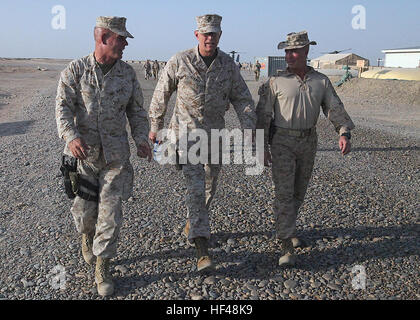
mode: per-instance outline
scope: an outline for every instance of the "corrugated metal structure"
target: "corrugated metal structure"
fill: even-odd
[[[285,70],[287,67],[286,60],[285,62],[285,57],[279,56],[269,56],[268,59],[268,74],[269,76],[273,76],[277,75],[278,71],[281,70]]]
[[[394,49],[390,49],[382,50],[383,53],[385,53],[385,62],[384,67],[411,68],[420,68],[420,46],[416,47],[404,48]]]
[[[261,65],[260,76],[261,77],[266,77],[275,76],[279,70],[285,70],[287,66],[284,56],[269,56],[267,57],[258,57],[254,59],[254,65],[258,60]]]

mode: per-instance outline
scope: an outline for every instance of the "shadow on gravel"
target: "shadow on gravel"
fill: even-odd
[[[1,100],[5,98],[8,98],[12,95],[8,94],[0,93],[0,110],[3,106],[7,105],[7,103],[3,103]]]
[[[352,147],[351,152],[357,152],[376,151],[386,151],[384,152],[393,151],[416,151],[420,150],[420,147],[416,146],[411,146],[413,147],[397,147],[377,148],[367,148],[369,147],[363,148],[353,148]],[[336,148],[321,148],[316,151],[323,152],[337,152],[339,151],[338,147]]]
[[[0,137],[5,136],[9,136],[16,135],[25,134],[35,121],[33,120],[29,120],[31,121],[20,121],[16,122],[0,123]]]
[[[391,258],[400,258],[413,255],[418,255],[419,242],[418,235],[420,231],[418,224],[382,227],[335,228],[320,230],[306,230],[298,233],[312,248],[308,252],[300,253],[297,268],[310,271],[321,271],[345,265],[352,266],[356,264],[361,264],[368,260],[377,259],[381,260]],[[327,239],[324,249],[320,247],[315,241]],[[346,236],[349,240],[364,241],[364,243],[344,243]],[[328,248],[332,242],[336,247],[332,248]]]
[[[378,227],[335,228],[316,230],[298,230],[298,236],[305,241],[310,249],[306,249],[302,252],[298,248],[298,261],[295,269],[307,270],[315,272],[327,270],[345,265],[352,266],[374,259],[400,258],[413,255],[418,255],[418,250],[420,243],[418,236],[420,231],[418,224],[400,226]],[[231,253],[227,254],[223,253],[218,255],[221,262],[239,262],[237,265],[219,269],[217,273],[230,277],[269,279],[280,270],[277,265],[281,246],[279,240],[269,239],[278,243],[279,251],[261,253],[251,252]],[[270,237],[271,233],[263,232],[244,233],[230,234],[228,238],[240,238],[259,235]],[[316,241],[322,240],[325,248],[320,248]],[[345,236],[353,243],[342,243],[346,240]],[[355,241],[365,241],[365,243],[354,243]],[[336,246],[333,248],[327,248],[332,245]]]
[[[419,224],[383,227],[363,227],[304,230],[298,231],[298,236],[306,242],[308,247],[302,250],[298,249],[298,259],[295,270],[305,270],[313,272],[324,271],[345,266],[352,267],[358,264],[362,265],[369,260],[381,260],[391,258],[400,263],[399,258],[418,254],[419,241],[418,237],[419,231]],[[277,264],[280,253],[280,241],[272,238],[272,232],[249,232],[237,233],[219,232],[212,235],[211,253],[214,261],[218,268],[214,271],[208,272],[202,275],[220,275],[224,278],[229,277],[233,279],[256,279],[265,280],[280,276],[284,269],[280,269]],[[135,259],[124,259],[115,263],[120,264],[129,264],[139,260],[155,260],[162,261],[162,265],[157,268],[157,274],[137,275],[133,277],[121,277],[121,281],[125,283],[125,287],[119,289],[121,294],[128,294],[134,292],[136,288],[143,287],[171,276],[177,281],[191,272],[198,275],[195,270],[180,272],[164,272],[165,262],[169,259],[189,259],[194,266],[195,254],[194,247],[186,249],[174,250],[164,250],[151,254],[140,256]],[[249,251],[246,247],[238,251],[233,244],[232,253],[224,250],[214,250],[227,239],[233,239],[238,242],[242,239],[256,236],[265,237],[266,241],[275,242],[274,248],[278,246],[279,250],[268,250],[264,252]],[[231,263],[226,268],[220,265],[225,263]],[[349,240],[352,243],[344,243]],[[365,241],[359,244],[358,241]],[[322,245],[318,244],[322,240]]]

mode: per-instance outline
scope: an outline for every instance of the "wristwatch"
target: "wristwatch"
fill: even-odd
[[[341,136],[344,136],[347,137],[350,141],[351,137],[351,133],[349,132],[344,132],[346,133],[342,133]]]

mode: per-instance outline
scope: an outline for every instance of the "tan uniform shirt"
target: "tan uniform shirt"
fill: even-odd
[[[268,135],[268,130],[273,113],[275,126],[290,129],[308,129],[316,126],[319,116],[321,107],[325,115],[332,123],[339,134],[350,131],[354,128],[354,124],[345,110],[328,77],[316,71],[311,66],[310,69],[306,74],[303,80],[295,74],[288,71],[281,72],[277,77],[272,77],[264,84],[259,89],[260,100],[257,106],[257,116],[258,114],[257,128],[264,129],[266,134],[265,141],[267,141]]]
[[[154,92],[149,111],[152,132],[156,132],[163,128],[165,115],[168,102],[173,92],[177,90],[176,104],[169,128],[174,130],[177,137],[180,123],[185,123],[188,129],[200,128],[208,131],[212,129],[221,129],[225,127],[224,116],[230,102],[233,105],[243,128],[254,129],[256,121],[255,106],[248,88],[232,58],[225,53],[218,49],[218,55],[208,69],[199,54],[198,46],[186,51],[178,53],[170,59],[163,70]]]
[[[130,152],[126,127],[127,117],[129,122],[132,136],[137,146],[143,141],[147,142],[149,126],[146,112],[143,108],[143,98],[141,88],[132,67],[119,59],[104,77],[93,53],[80,59],[72,61],[66,69],[62,71],[58,86],[56,100],[56,119],[59,137],[65,140],[66,144],[64,152],[68,155],[73,155],[67,146],[73,139],[81,137],[90,148],[87,160],[92,162],[97,160],[101,149],[103,149],[104,156],[107,163],[115,161],[123,162],[129,159]]]

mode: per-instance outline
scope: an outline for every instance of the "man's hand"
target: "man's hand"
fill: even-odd
[[[89,148],[82,138],[76,138],[69,143],[68,146],[74,157],[81,160],[85,160],[87,157],[87,152],[89,149]]]
[[[137,154],[140,158],[148,158],[149,163],[150,162],[152,158],[152,154],[150,146],[147,142],[141,142],[138,147]]]
[[[149,140],[154,144],[157,138],[157,133],[155,132],[150,131],[149,134]]]
[[[343,155],[344,155],[348,154],[351,150],[351,144],[349,139],[345,136],[340,136],[339,141],[339,147]]]
[[[269,167],[272,163],[272,159],[271,154],[269,150],[265,150],[264,153],[264,166]]]

